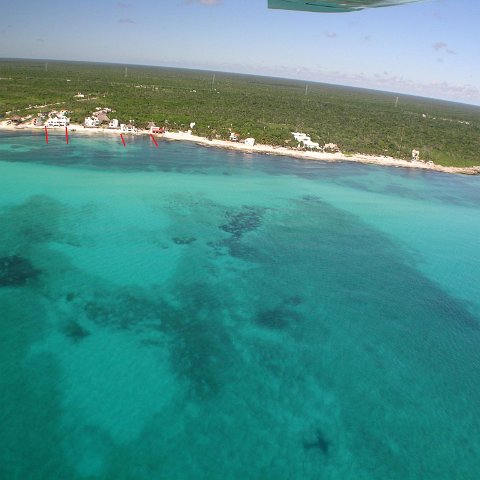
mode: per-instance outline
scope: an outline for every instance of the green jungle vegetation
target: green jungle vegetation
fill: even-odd
[[[2,59],[0,63],[0,117],[23,116],[56,109],[65,109],[71,112],[72,122],[81,122],[97,107],[109,107],[115,111],[109,116],[125,123],[132,119],[137,127],[145,127],[150,120],[171,130],[187,129],[190,122],[196,122],[195,134],[206,137],[227,139],[231,129],[239,134],[241,138],[254,137],[258,143],[297,147],[291,131],[305,132],[321,144],[336,143],[345,154],[366,153],[409,159],[413,148],[420,150],[421,159],[448,166],[480,166],[480,107],[398,94],[399,100],[395,106],[397,94],[309,82],[306,95],[306,82],[283,79],[223,73],[201,71],[128,65],[127,76],[124,65],[52,61],[37,61]],[[79,92],[85,95],[84,99],[73,98]]]

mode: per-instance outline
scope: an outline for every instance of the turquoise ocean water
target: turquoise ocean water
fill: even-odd
[[[353,479],[480,479],[480,178],[342,163],[330,164],[232,152],[162,141],[158,150],[144,138],[130,139],[125,150],[117,138],[72,138],[68,147],[54,135],[46,146],[40,134],[0,135],[0,479]]]

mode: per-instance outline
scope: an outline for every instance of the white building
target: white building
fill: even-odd
[[[98,119],[91,117],[86,117],[84,121],[84,126],[88,128],[97,127],[100,123],[98,120]]]
[[[310,140],[304,140],[303,143],[306,148],[313,149],[319,149],[320,147],[319,143],[317,142],[313,142]]]
[[[323,147],[323,148],[325,151],[336,152],[340,152],[340,150],[337,144],[333,143],[326,143]]]
[[[113,119],[113,120],[109,122],[108,128],[119,128],[119,123],[118,119]]]
[[[300,132],[291,132],[294,137],[296,141],[300,142],[309,141],[311,140],[310,136],[304,133]]]
[[[137,133],[138,129],[134,126],[131,124],[121,124],[120,127],[122,133]]]
[[[412,161],[419,161],[419,157],[420,153],[418,150],[414,149],[412,151]]]
[[[70,119],[64,116],[58,116],[50,118],[45,122],[45,126],[51,128],[63,127],[67,127],[70,122]]]
[[[246,146],[253,147],[255,144],[255,139],[250,137],[250,138],[245,139],[244,143],[245,143]]]

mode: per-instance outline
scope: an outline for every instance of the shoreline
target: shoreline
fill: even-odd
[[[329,153],[298,150],[286,147],[258,144],[251,146],[236,142],[214,139],[210,140],[187,132],[165,132],[154,137],[175,141],[186,141],[193,142],[199,145],[232,150],[248,153],[285,156],[301,159],[328,162],[348,162],[400,168],[410,168],[455,174],[474,175],[480,175],[480,166],[466,167],[449,167],[418,161],[409,161],[388,156],[380,156],[356,153],[358,154],[346,155],[340,152],[336,153]],[[68,128],[69,134],[94,135],[102,134],[111,135],[120,135],[120,129],[111,129],[95,127],[85,127],[79,124],[70,124]],[[26,130],[43,131],[44,127],[29,125],[19,127],[0,123],[0,131],[20,132]],[[150,135],[149,130],[139,130],[135,135]],[[50,128],[49,131],[64,130],[63,128]],[[123,134],[128,136],[133,134]]]

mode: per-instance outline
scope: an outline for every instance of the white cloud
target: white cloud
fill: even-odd
[[[435,50],[439,50],[444,49],[447,47],[447,44],[441,41],[439,41],[432,45]]]

